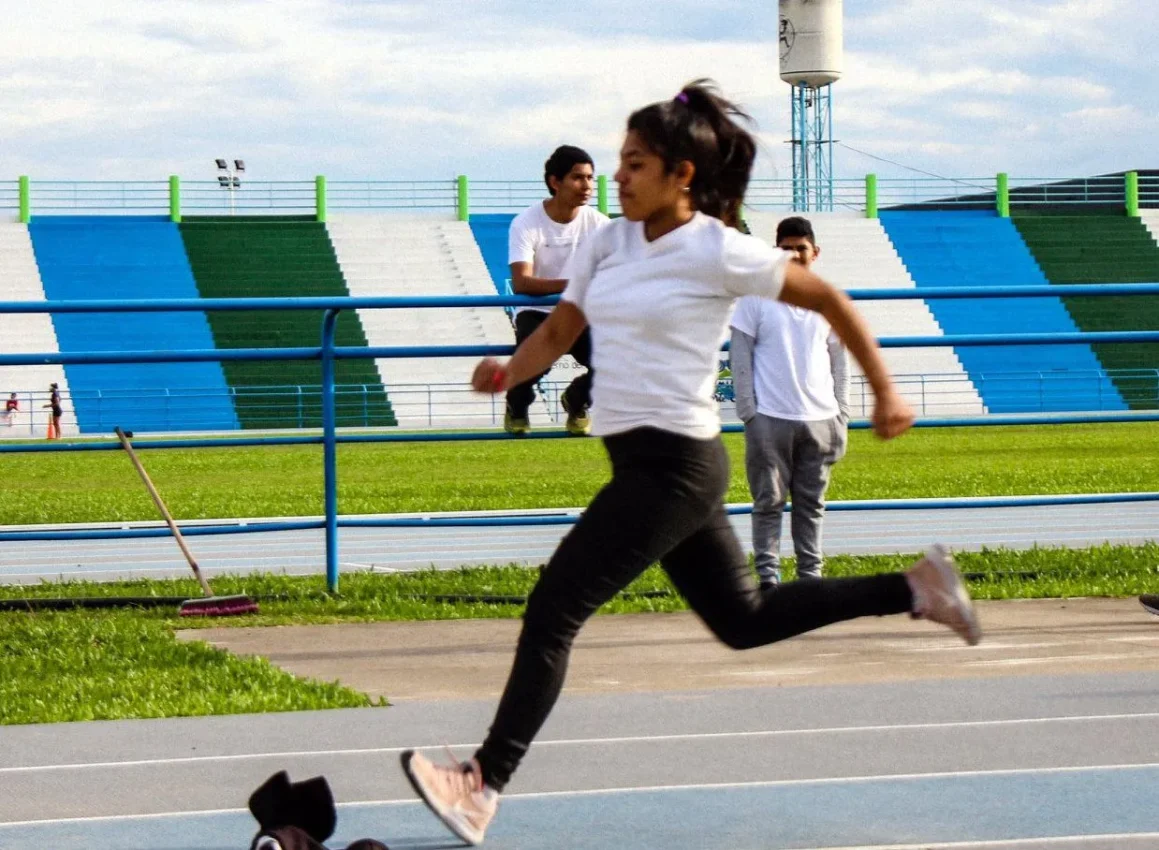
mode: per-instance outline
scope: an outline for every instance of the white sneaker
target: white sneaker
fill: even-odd
[[[905,573],[914,598],[911,615],[915,618],[922,618],[949,626],[972,646],[980,642],[982,634],[972,603],[950,554],[943,545],[936,544],[928,549],[923,558]]]
[[[401,754],[402,767],[412,786],[427,805],[458,838],[471,845],[482,844],[485,831],[497,810],[499,793],[484,785],[479,765],[476,760],[450,765],[436,765],[417,751],[409,750]]]

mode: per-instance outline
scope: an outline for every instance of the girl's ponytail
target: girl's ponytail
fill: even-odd
[[[749,116],[719,94],[710,81],[701,79],[688,84],[670,101],[655,103],[632,114],[628,122],[628,129],[637,133],[648,147],[662,158],[668,171],[674,170],[680,161],[691,161],[695,169],[689,191],[695,209],[733,226],[739,223],[740,212],[756,153],[755,139],[735,119],[749,120]]]

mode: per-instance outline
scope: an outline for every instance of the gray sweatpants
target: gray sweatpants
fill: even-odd
[[[782,516],[787,498],[791,498],[791,530],[799,578],[820,578],[822,568],[822,526],[825,493],[829,482],[831,466],[844,456],[847,444],[847,428],[840,417],[817,421],[797,421],[774,418],[758,413],[745,426],[746,451],[745,458],[746,471],[753,499],[752,530],[756,566],[761,582],[778,582],[780,578],[780,551]]]

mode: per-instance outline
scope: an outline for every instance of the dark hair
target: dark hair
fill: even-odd
[[[684,86],[675,98],[650,105],[635,112],[628,119],[628,130],[636,133],[652,152],[661,157],[669,174],[683,161],[690,161],[696,168],[689,191],[695,209],[732,225],[737,224],[756,152],[755,139],[733,119],[751,120],[748,115],[720,95],[711,80],[699,79]]]
[[[808,219],[798,216],[782,219],[777,226],[775,241],[778,246],[786,238],[806,238],[816,247],[816,241],[812,225]]]
[[[568,145],[562,145],[555,150],[545,163],[544,181],[553,198],[556,193],[548,178],[553,177],[560,181],[569,174],[574,166],[584,164],[594,165],[593,159],[587,152],[580,148]]]

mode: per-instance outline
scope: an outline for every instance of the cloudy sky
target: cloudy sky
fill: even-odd
[[[443,179],[462,172],[479,179],[537,179],[546,153],[561,142],[581,144],[596,156],[598,170],[612,173],[625,117],[631,109],[671,95],[690,77],[711,76],[754,114],[763,144],[758,175],[788,177],[788,87],[778,79],[776,0],[592,0],[586,3],[524,0],[0,0],[0,181],[26,173],[38,179],[162,179],[170,173],[204,180],[215,156],[244,158],[254,179]],[[834,89],[837,174],[910,174],[865,153],[939,175],[1071,176],[1158,165],[1159,89],[1154,49],[1159,23],[1157,0],[845,0],[845,73]]]

